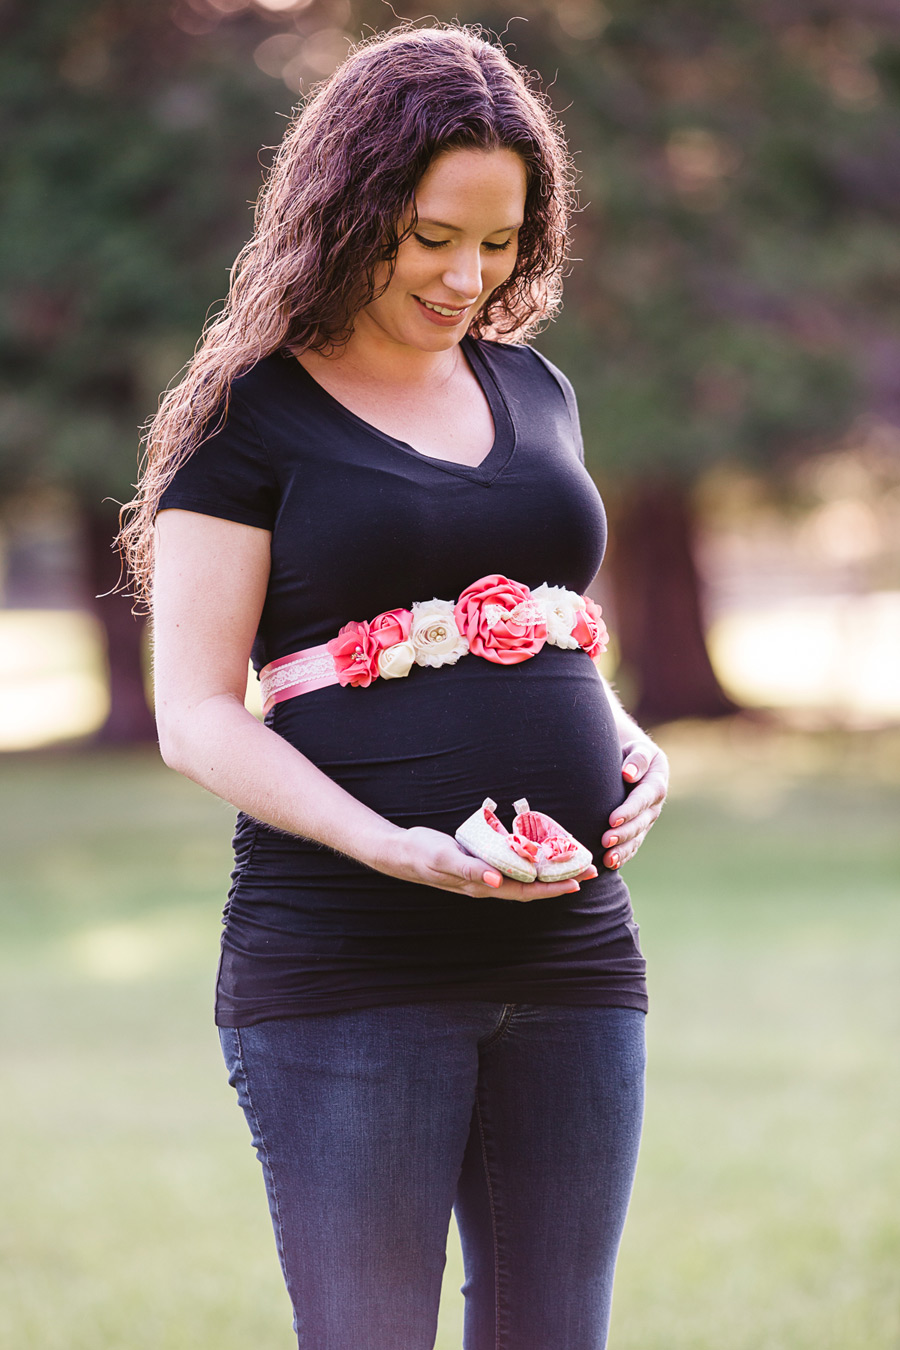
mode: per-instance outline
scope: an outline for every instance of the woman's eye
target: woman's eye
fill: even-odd
[[[431,250],[435,250],[448,246],[450,241],[446,240],[433,240],[415,233],[414,238],[424,247]],[[513,242],[511,238],[502,243],[485,242],[483,246],[490,252],[498,253],[507,250]]]

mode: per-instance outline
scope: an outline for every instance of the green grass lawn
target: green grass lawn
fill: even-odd
[[[652,979],[648,1112],[638,1180],[620,1263],[611,1350],[897,1350],[900,1345],[900,831],[900,788],[882,740],[823,750],[811,739],[706,732],[673,736],[678,789],[649,846],[628,871]],[[69,755],[0,759],[5,831],[0,912],[0,1198],[0,1345],[22,1350],[289,1350],[294,1343],[255,1155],[223,1070],[211,1017],[219,915],[230,863],[231,812],[145,755]],[[453,1240],[437,1350],[460,1350],[460,1260]]]

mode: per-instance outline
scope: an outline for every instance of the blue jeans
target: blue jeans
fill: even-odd
[[[465,1260],[465,1350],[601,1350],[606,1344],[614,1267],[637,1159],[643,1101],[644,1014],[625,1008],[441,1002],[311,1015],[220,1031],[226,1062],[263,1168],[275,1233],[301,1350],[433,1350],[450,1212],[455,1209]]]

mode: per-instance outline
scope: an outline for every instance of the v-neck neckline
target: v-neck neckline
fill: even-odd
[[[503,394],[475,340],[466,335],[461,341],[462,352],[489,405],[494,427],[494,439],[491,448],[478,465],[468,465],[426,454],[407,443],[383,431],[356,414],[333,395],[293,356],[289,358],[316,392],[340,415],[379,440],[412,457],[422,464],[433,466],[436,470],[487,485],[492,482],[508,463],[514,453],[516,442],[515,424]]]

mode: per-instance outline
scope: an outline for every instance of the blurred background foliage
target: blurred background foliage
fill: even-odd
[[[403,18],[436,17],[485,24],[547,88],[578,156],[581,200],[564,312],[539,343],[573,377],[579,395],[590,466],[607,498],[613,525],[605,600],[614,611],[621,680],[637,716],[649,722],[733,712],[740,691],[725,693],[709,659],[698,553],[704,520],[747,488],[782,507],[809,495],[809,462],[844,454],[867,476],[868,496],[897,498],[900,464],[900,6],[895,0],[603,0],[525,0],[515,6],[464,2],[402,9]],[[395,11],[380,0],[176,0],[172,5],[123,0],[46,0],[0,9],[0,121],[5,147],[0,205],[0,489],[14,518],[30,494],[56,490],[77,523],[83,596],[105,628],[113,694],[104,735],[113,740],[153,735],[140,680],[140,631],[124,601],[90,599],[114,585],[118,567],[109,549],[118,502],[131,496],[138,426],[192,351],[205,317],[225,293],[229,264],[251,228],[250,205],[292,105],[332,69],[355,39],[395,23]],[[864,512],[831,521],[836,532],[874,528],[871,503]],[[900,587],[896,558],[879,584]]]

